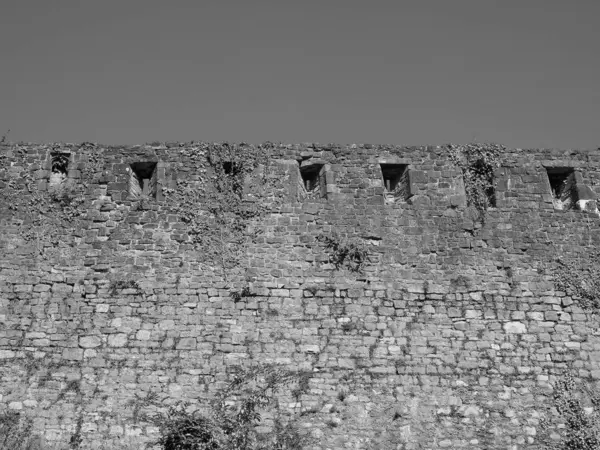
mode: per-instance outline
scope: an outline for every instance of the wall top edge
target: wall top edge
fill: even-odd
[[[349,152],[357,150],[373,152],[392,151],[433,151],[446,149],[449,144],[435,145],[417,145],[373,144],[340,144],[330,143],[326,144],[314,143],[296,143],[266,142],[259,144],[251,144],[243,142],[238,143],[198,141],[180,142],[176,141],[154,142],[143,144],[106,145],[98,143],[86,142],[78,143],[56,142],[45,143],[27,142],[13,142],[7,141],[0,143],[0,148],[9,148],[17,146],[40,150],[54,149],[52,150],[87,148],[94,147],[100,149],[123,151],[124,150],[155,150],[188,147],[219,145],[224,145],[256,147],[264,146],[280,150],[307,151],[312,152],[332,150]],[[600,148],[578,148],[574,149],[548,148],[508,148],[504,150],[509,153],[541,153],[549,153],[554,155],[579,154],[600,154]]]

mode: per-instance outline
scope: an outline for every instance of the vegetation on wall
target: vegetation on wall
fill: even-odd
[[[468,205],[475,207],[479,214],[479,221],[484,222],[487,208],[495,206],[495,190],[494,172],[500,165],[500,159],[505,147],[501,145],[492,143],[470,143],[465,145],[459,145],[449,144],[448,147],[450,158],[455,165],[461,169],[463,178]]]
[[[49,186],[47,190],[39,190],[38,183],[43,180],[31,170],[26,148],[18,145],[11,146],[13,164],[9,166],[7,155],[3,152],[0,156],[0,169],[9,174],[7,182],[0,187],[0,195],[5,199],[9,215],[18,223],[21,236],[28,242],[34,244],[39,254],[45,258],[47,248],[59,247],[66,237],[79,234],[82,227],[80,220],[86,216],[85,201],[85,190],[88,185],[77,180],[66,179],[55,185]],[[65,154],[59,154],[56,158],[52,158],[51,165],[57,170],[65,171],[69,160]],[[60,149],[60,145],[53,145],[48,148],[50,152]]]
[[[169,201],[162,205],[156,205],[150,199],[147,204],[157,212],[130,215],[143,218],[137,222],[124,220],[124,228],[136,229],[136,237],[123,233],[124,237],[107,243],[93,242],[93,248],[103,248],[102,263],[113,256],[122,257],[121,245],[133,250],[127,257],[136,252],[156,256],[158,271],[147,274],[140,272],[140,284],[156,294],[147,300],[132,298],[126,302],[121,289],[139,289],[134,280],[120,279],[112,280],[106,289],[109,279],[102,273],[91,274],[92,270],[75,264],[72,272],[67,272],[68,282],[77,286],[77,290],[92,293],[83,300],[77,295],[67,295],[60,292],[66,286],[44,287],[50,294],[11,292],[10,298],[14,309],[33,298],[34,314],[25,308],[15,317],[24,321],[14,323],[23,334],[47,329],[41,319],[56,305],[60,308],[52,325],[63,336],[51,342],[56,358],[64,358],[60,352],[62,346],[77,347],[77,341],[66,341],[67,338],[83,333],[115,333],[116,328],[105,332],[112,317],[141,317],[139,328],[144,331],[138,335],[136,331],[137,324],[127,331],[127,342],[121,349],[113,350],[106,339],[93,350],[74,349],[80,352],[86,352],[81,364],[87,367],[89,354],[109,352],[113,354],[132,355],[143,345],[152,350],[143,361],[146,365],[129,365],[128,358],[103,362],[108,369],[127,368],[117,374],[123,374],[123,384],[127,389],[125,376],[139,369],[139,384],[144,383],[145,373],[151,372],[153,376],[164,368],[173,368],[158,391],[171,396],[180,394],[171,387],[179,388],[177,384],[182,378],[187,391],[188,380],[202,380],[203,374],[188,378],[187,369],[194,366],[186,356],[203,352],[207,358],[204,362],[207,369],[195,373],[213,373],[234,362],[220,356],[230,351],[221,343],[235,343],[232,356],[241,361],[236,353],[245,349],[252,359],[255,347],[257,355],[284,356],[290,365],[298,363],[314,367],[323,374],[309,374],[323,379],[312,383],[315,388],[311,394],[302,399],[301,389],[284,391],[281,396],[295,398],[298,403],[302,400],[303,408],[312,402],[321,408],[321,396],[324,403],[332,399],[332,387],[337,387],[337,376],[342,372],[365,374],[364,389],[387,385],[388,381],[371,381],[371,373],[396,369],[396,375],[410,374],[413,365],[418,370],[421,359],[417,352],[410,352],[419,344],[413,337],[424,329],[434,330],[438,324],[440,329],[458,320],[457,328],[469,325],[471,318],[461,305],[450,316],[438,308],[435,302],[443,298],[464,300],[463,305],[471,304],[471,299],[486,305],[502,303],[508,294],[488,297],[488,292],[504,290],[504,280],[513,278],[511,264],[515,264],[515,280],[521,280],[532,259],[521,259],[520,252],[532,249],[537,252],[543,241],[536,236],[530,240],[523,239],[515,230],[514,241],[510,238],[492,244],[484,250],[478,247],[477,254],[461,247],[472,243],[458,241],[453,234],[454,218],[443,223],[451,224],[441,232],[437,228],[440,224],[437,214],[431,221],[430,211],[421,212],[415,207],[399,216],[385,213],[383,219],[361,223],[362,216],[351,211],[340,213],[342,207],[327,205],[321,210],[310,204],[289,208],[291,218],[274,216],[268,219],[277,233],[276,237],[293,237],[281,245],[269,245],[268,251],[273,251],[275,262],[288,261],[286,254],[288,250],[296,252],[293,270],[271,270],[269,277],[277,278],[276,282],[268,284],[256,283],[255,295],[248,285],[238,284],[236,290],[230,290],[230,297],[234,304],[223,297],[228,292],[217,276],[198,276],[182,256],[191,248],[190,241],[199,253],[198,259],[217,263],[224,269],[236,267],[242,259],[246,244],[254,239],[261,239],[259,232],[261,219],[272,210],[271,201],[277,206],[277,181],[270,176],[268,155],[262,150],[248,153],[243,145],[209,144],[180,150],[184,156],[177,186],[167,192]],[[294,448],[302,438],[293,425],[283,419],[276,420],[273,430],[264,436],[259,432],[265,423],[262,411],[276,405],[274,394],[288,385],[288,375],[257,370],[240,376],[224,389],[203,412],[193,412],[190,405],[181,404],[156,418],[162,433],[159,444],[164,448],[211,448],[215,449],[244,448]],[[61,234],[68,233],[69,227],[76,229],[75,221],[85,219],[85,191],[81,189],[102,171],[102,156],[91,152],[83,170],[85,181],[74,184],[62,183],[44,193],[38,193],[44,206],[37,212],[43,220],[48,220]],[[559,289],[588,301],[595,307],[598,289],[594,282],[599,279],[597,258],[592,263],[566,259],[557,261],[554,275]],[[574,423],[566,428],[567,442],[562,448],[597,448],[595,435],[585,434],[594,426],[582,403],[578,404],[572,388],[566,389],[557,397],[556,410],[564,417],[567,424]],[[321,260],[331,263],[326,267],[358,272],[366,269],[372,269],[380,250],[395,249],[405,257],[406,263],[394,264],[387,273],[395,276],[386,279],[373,271],[356,282],[349,282],[345,274],[338,274],[323,286],[324,271],[319,269],[302,271],[314,255],[306,249],[307,242],[321,252]],[[9,206],[18,211],[19,220],[29,220],[29,203],[23,202],[32,191],[21,181],[29,179],[32,184],[37,182],[32,172],[24,169],[11,179],[14,194],[23,193]],[[368,237],[351,237],[358,227],[367,227],[369,222],[393,239],[398,238],[395,243],[378,248],[364,245],[371,242]],[[502,326],[507,320],[521,320],[498,315],[498,320],[486,313],[483,321],[500,331],[494,335],[483,329],[476,332],[479,340],[493,342],[503,339]],[[490,373],[503,363],[502,355],[489,354],[489,358],[482,358],[479,372]],[[364,401],[353,394],[349,400],[347,390],[341,389],[337,395],[338,402],[349,404],[348,409],[356,407],[363,408]],[[333,335],[332,339],[321,340],[320,329],[314,332],[304,320],[295,317],[307,317],[310,313],[319,324],[323,321],[323,330]],[[320,234],[313,242],[314,233],[326,220],[334,222],[342,230],[350,230],[348,236],[335,231]],[[402,293],[403,285],[418,285],[421,279],[410,279],[414,274],[433,281],[423,282],[423,293],[406,295],[408,303]],[[88,435],[90,440],[110,430],[109,426],[120,420],[121,406],[116,405],[114,417],[106,417],[106,431],[91,430]],[[340,430],[340,435],[350,430],[352,438],[364,431],[365,440],[372,435],[370,430],[351,430],[352,425],[348,422]],[[178,336],[190,336],[189,329],[197,336],[197,342],[179,347]],[[400,413],[394,411],[387,415],[398,429],[406,423]],[[530,379],[529,375],[521,374],[517,384],[513,384],[509,375],[506,387],[526,386]],[[107,395],[121,392],[126,388],[100,385],[97,389]],[[549,235],[553,238],[573,224],[566,221],[560,223]],[[457,408],[448,413],[448,423],[464,421]],[[529,412],[528,405],[510,422],[534,420],[523,416]],[[439,295],[438,282],[450,286],[448,297]],[[540,313],[557,309],[556,302],[552,305],[538,303]],[[547,290],[545,285],[533,285],[529,287],[538,300],[539,292]],[[95,380],[91,377],[82,379],[81,389],[86,392]],[[205,310],[215,307],[216,322],[205,318]],[[179,233],[189,235],[189,240],[181,238],[181,247],[169,240],[174,236],[180,237]],[[367,321],[365,314],[382,324],[387,320],[386,325],[376,329],[375,324]],[[293,359],[287,359],[287,347],[283,347],[283,355],[276,354],[281,345],[288,345]],[[500,233],[492,233],[492,238],[512,235],[499,226]],[[85,282],[92,285],[78,286],[75,282],[85,272]],[[558,367],[560,359],[545,362],[543,367]],[[527,299],[511,291],[512,303]],[[333,358],[337,353],[349,357],[338,364]],[[493,269],[496,256],[505,262],[498,267],[498,273]],[[491,266],[492,285],[483,279]],[[48,392],[58,391],[57,383],[50,381]],[[31,345],[23,336],[16,348]],[[152,329],[150,340],[140,342],[148,329]],[[163,281],[177,275],[176,290],[170,282]],[[339,426],[340,422],[331,420],[324,423],[333,428]],[[563,314],[561,320],[563,329],[571,327]],[[211,392],[219,387],[206,384],[204,393]],[[260,297],[245,305],[244,299],[253,295]],[[453,337],[460,346],[465,340],[456,333]],[[356,292],[335,288],[341,285],[352,288],[357,287]],[[532,359],[540,355],[535,347],[531,345]],[[369,306],[355,312],[350,309],[360,304]],[[292,311],[287,305],[296,300],[299,306]],[[408,316],[408,322],[402,323],[403,319],[395,320],[393,316]],[[581,331],[582,343],[592,332]],[[366,345],[356,345],[348,352],[348,342],[361,343]],[[164,326],[158,321],[167,316],[170,324]],[[94,366],[93,373],[101,373],[104,366]],[[444,275],[435,279],[443,262]],[[482,385],[475,392],[487,393],[487,387]],[[507,427],[507,437],[519,432]],[[90,421],[101,423],[92,413],[88,416]],[[10,290],[19,280],[17,275],[10,283]],[[403,244],[417,242],[410,251]],[[450,431],[450,425],[440,425],[440,430]],[[531,323],[529,317],[522,316],[524,325]],[[532,327],[526,336],[533,336],[537,331]],[[202,332],[212,340],[207,346]],[[129,269],[129,258],[120,265]],[[576,233],[565,234],[564,243]],[[289,291],[274,291],[283,287],[294,289]],[[99,304],[105,309],[93,310],[93,306]],[[479,186],[493,186],[493,180],[487,185],[482,181]],[[63,395],[74,388],[60,389]],[[480,418],[465,419],[475,424]],[[427,394],[428,390],[419,391],[417,387],[414,392]],[[374,208],[366,213],[385,211]],[[303,344],[318,344],[302,349]],[[409,237],[408,226],[412,233],[419,236]],[[49,419],[45,423],[52,427],[54,423]],[[505,225],[508,221],[498,220],[498,224]],[[104,252],[114,245],[117,250]],[[594,365],[585,363],[586,371]],[[76,431],[75,436],[80,436],[81,426]],[[346,339],[337,339],[345,334],[350,336]],[[32,353],[41,351],[34,345]],[[357,209],[366,203],[355,203]],[[145,209],[144,203],[139,203],[139,209]],[[180,287],[179,282],[182,275],[185,279]],[[87,319],[91,314],[97,323]],[[257,264],[252,266],[261,269],[261,261]],[[523,229],[529,225],[526,217]],[[523,356],[523,361],[529,361],[529,356]],[[66,430],[69,417],[63,423]],[[23,167],[27,167],[28,161],[23,160]],[[166,355],[172,363],[161,358]],[[28,313],[36,322],[27,319]],[[502,276],[501,268],[506,272],[506,277]],[[315,336],[304,334],[304,329]],[[538,254],[547,251],[544,246]],[[462,273],[466,273],[474,279],[465,277]],[[411,298],[423,300],[414,303]],[[456,365],[450,364],[450,373]],[[410,383],[405,392],[411,392]],[[250,334],[257,330],[256,338]],[[168,336],[163,342],[161,334]],[[9,310],[10,321],[14,314]],[[186,346],[194,349],[188,353]],[[305,356],[296,357],[303,351]],[[49,225],[41,222],[39,227]],[[106,298],[119,295],[117,299]],[[323,309],[318,305],[327,303]],[[461,363],[464,355],[459,353]],[[386,336],[379,339],[371,336]],[[336,342],[345,342],[336,347]],[[93,192],[104,192],[98,188]],[[81,314],[77,308],[83,306]],[[447,211],[444,204],[440,209]],[[328,224],[327,229],[336,227]],[[297,289],[304,286],[304,292]],[[65,227],[63,222],[72,224]],[[370,290],[368,294],[360,290]],[[42,281],[50,286],[48,280]],[[430,307],[433,300],[435,308]],[[577,244],[582,240],[574,239]],[[523,342],[518,336],[512,336]],[[177,211],[176,217],[171,213]]]
[[[54,153],[51,158],[51,166],[52,172],[57,172],[66,173],[68,166],[70,155],[65,153]]]
[[[275,416],[274,426],[270,432],[260,434],[258,429],[262,421],[262,414],[269,409],[277,409],[276,395],[283,389],[296,381],[297,375],[275,366],[258,366],[240,371],[231,382],[219,391],[208,407],[208,411],[203,414],[193,408],[190,404],[180,403],[169,408],[166,413],[155,415],[150,419],[159,427],[161,435],[155,444],[166,450],[194,450],[198,449],[215,450],[299,450],[309,442],[309,438],[300,434],[292,420],[284,421],[280,415]]]
[[[245,252],[246,245],[260,234],[260,229],[252,224],[281,203],[281,194],[276,188],[283,180],[272,172],[270,156],[271,143],[255,146],[244,144],[202,144],[180,148],[182,159],[176,172],[180,175],[175,188],[162,187],[170,208],[174,209],[185,228],[189,241],[200,254],[200,260],[226,270],[237,267]],[[77,147],[55,144],[44,147],[51,159],[45,177],[57,174],[46,190],[40,189],[39,184],[44,178],[32,168],[26,147],[15,144],[10,147],[10,157],[4,152],[0,154],[0,170],[5,171],[7,182],[0,186],[0,191],[25,240],[34,244],[43,257],[49,248],[58,247],[65,236],[81,236],[87,211],[86,195],[91,184],[102,182],[105,164],[104,158],[95,144],[84,143]],[[73,179],[66,177],[70,161],[70,151],[77,152],[80,177]],[[144,200],[132,205],[131,210],[145,210],[148,206]]]
[[[581,257],[576,258],[568,257],[556,258],[552,265],[552,273],[556,289],[562,291],[576,299],[582,307],[589,309],[597,309],[600,305],[600,253],[596,250],[589,250]]]
[[[316,237],[318,242],[322,244],[329,256],[329,261],[338,269],[345,268],[353,272],[361,272],[368,258],[368,252],[364,243],[357,238],[351,238],[345,237],[334,231],[328,234],[322,233]]]
[[[14,411],[10,411],[0,414],[0,449],[21,450],[35,450],[39,448],[38,437],[33,434],[33,423],[31,419],[22,415],[18,412]]]
[[[552,406],[558,415],[553,421],[545,417],[541,422],[541,428],[548,435],[557,428],[562,431],[559,439],[552,440],[549,435],[543,438],[548,449],[563,450],[600,450],[600,415],[598,411],[600,404],[600,393],[588,384],[577,384],[571,374],[568,374],[555,383],[552,401]],[[552,425],[560,425],[559,428]]]
[[[118,295],[119,291],[126,289],[133,289],[139,291],[140,287],[135,280],[112,280],[109,285],[109,295],[114,296]]]
[[[277,204],[278,197],[275,189],[277,177],[270,173],[269,143],[258,146],[222,143],[224,144],[201,144],[197,147],[181,149],[182,154],[193,164],[187,170],[200,175],[196,180],[191,176],[178,178],[176,189],[164,188],[163,191],[185,226],[191,242],[206,263],[216,264],[224,270],[230,269],[238,265],[244,253],[247,243],[255,239],[259,232],[258,228],[252,226],[254,220],[260,218]]]

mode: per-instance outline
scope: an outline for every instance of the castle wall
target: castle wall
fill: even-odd
[[[0,306],[1,408],[22,411],[34,418],[35,428],[51,441],[66,442],[79,430],[86,445],[125,438],[144,442],[156,436],[157,428],[143,419],[150,393],[166,406],[180,400],[206,402],[237,367],[270,362],[303,372],[308,382],[302,389],[283,393],[279,403],[288,414],[297,413],[301,426],[311,429],[323,448],[532,448],[540,442],[540,419],[551,414],[552,382],[570,369],[580,380],[600,380],[600,340],[597,315],[571,293],[558,290],[552,270],[558,257],[583,262],[599,243],[599,220],[593,197],[600,192],[600,151],[506,150],[496,171],[495,207],[488,209],[483,219],[467,202],[461,169],[451,162],[444,147],[331,146],[277,145],[270,148],[269,173],[273,182],[269,197],[249,180],[243,191],[248,203],[261,196],[272,199],[269,212],[247,222],[254,232],[245,236],[236,264],[224,269],[208,261],[195,244],[168,194],[184,181],[194,187],[216,176],[205,162],[204,148],[192,143],[127,147],[3,144],[0,150],[0,190],[6,194],[0,205]],[[69,153],[68,179],[84,193],[72,211],[48,202],[52,152]],[[574,168],[585,210],[557,210],[545,168]],[[338,235],[364,246],[369,256],[360,269],[332,263],[332,253],[318,237]],[[131,163],[154,162],[153,182],[158,186],[155,200],[128,199]],[[386,193],[380,163],[408,165],[402,182],[409,186],[410,198],[391,199]],[[299,162],[322,160],[325,195],[304,192]]]

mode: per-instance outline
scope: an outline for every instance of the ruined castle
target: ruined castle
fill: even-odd
[[[600,242],[600,219],[595,198],[600,191],[600,151],[506,149],[489,145],[408,147],[365,145],[152,143],[138,146],[104,146],[90,143],[41,145],[0,143],[0,411],[17,411],[32,418],[35,432],[49,442],[66,443],[77,433],[86,448],[98,442],[148,442],[158,431],[142,417],[150,395],[164,406],[185,399],[202,405],[237,368],[272,363],[303,373],[303,385],[280,395],[279,407],[317,438],[320,448],[386,449],[415,448],[515,449],[535,448],[542,440],[542,419],[558,419],[552,407],[553,382],[569,371],[579,381],[594,383],[600,378],[600,333],[593,299],[595,250]]]

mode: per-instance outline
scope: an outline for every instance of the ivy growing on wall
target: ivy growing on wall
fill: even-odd
[[[225,270],[238,266],[248,244],[257,238],[260,233],[259,227],[255,226],[258,220],[281,204],[282,192],[278,191],[284,181],[271,170],[270,150],[274,147],[270,142],[256,147],[246,144],[214,144],[202,143],[197,145],[180,147],[181,156],[179,165],[173,167],[179,176],[175,188],[161,186],[168,201],[168,207],[177,214],[188,240],[199,253],[200,259],[213,266],[217,265]],[[61,246],[65,236],[82,236],[89,205],[89,188],[102,181],[106,162],[102,153],[95,144],[84,143],[76,147],[57,144],[41,147],[52,157],[48,167],[57,175],[47,190],[39,190],[40,174],[33,170],[27,148],[19,145],[5,146],[5,152],[0,153],[0,170],[5,172],[1,178],[8,180],[0,188],[0,193],[7,201],[7,208],[18,225],[22,236],[28,242],[34,243],[42,256],[51,248]],[[71,150],[77,152],[79,177],[75,179],[67,178]],[[132,210],[146,208],[144,203],[132,205]]]
[[[465,191],[468,205],[474,207],[479,212],[479,221],[484,222],[487,208],[495,206],[495,190],[494,174],[495,170],[500,166],[500,159],[505,147],[501,145],[492,143],[470,143],[465,145],[459,145],[449,144],[448,149],[450,158],[455,165],[461,169],[465,187]]]
[[[44,256],[46,247],[55,247],[59,245],[61,235],[69,232],[69,226],[79,215],[78,207],[80,199],[72,185],[65,182],[46,192],[37,190],[35,175],[29,170],[26,149],[17,145],[12,148],[14,164],[9,167],[7,157],[3,158],[3,169],[7,171],[12,168],[12,174],[2,188],[0,195],[7,200],[8,209],[12,217],[20,224],[19,228],[22,236],[26,241],[34,244],[39,254]]]
[[[596,450],[600,448],[600,416],[598,410],[600,403],[600,393],[588,383],[577,383],[571,373],[567,374],[556,382],[553,387],[552,406],[558,415],[551,420],[547,416],[541,420],[540,427],[544,432],[541,440],[547,449],[564,450]],[[560,438],[554,441],[548,437],[550,431],[557,428],[560,432]],[[560,427],[555,426],[560,424]]]
[[[53,155],[52,154],[52,159],[51,163],[53,172],[66,172],[67,170],[70,155],[65,153],[58,153]]]
[[[269,153],[272,144],[268,143],[258,146],[252,146],[244,143],[238,144],[221,143],[223,144],[200,144],[196,147],[181,149],[182,155],[193,164],[186,169],[198,175],[198,178],[182,176],[177,180],[176,189],[162,189],[184,225],[189,238],[195,249],[201,253],[201,259],[208,263],[216,264],[225,271],[238,265],[244,254],[247,244],[255,239],[259,233],[258,228],[252,224],[278,204],[277,183],[281,181],[271,173]]]
[[[552,269],[552,273],[556,289],[562,291],[578,300],[581,306],[587,309],[597,309],[600,305],[600,252],[591,250],[584,255],[576,259],[567,257],[558,258],[553,262]]]
[[[351,238],[345,237],[334,231],[329,234],[323,233],[317,236],[316,240],[323,245],[329,256],[329,261],[338,269],[345,268],[353,272],[361,272],[368,257],[368,252],[363,242],[357,238]]]
[[[241,370],[230,383],[218,391],[214,400],[208,406],[204,415],[197,410],[193,411],[193,404],[180,403],[170,407],[167,412],[147,417],[151,422],[157,425],[160,431],[159,439],[152,443],[165,450],[186,450],[190,449],[223,450],[299,450],[314,443],[310,436],[301,434],[293,416],[286,419],[279,410],[277,396],[278,392],[294,384],[298,385],[297,389],[302,389],[303,376],[275,366],[259,366],[248,369]],[[274,425],[270,431],[259,432],[263,415],[268,409],[274,416]]]
[[[20,234],[26,242],[33,244],[41,257],[46,258],[50,256],[47,252],[64,244],[67,237],[81,236],[87,212],[86,199],[86,192],[95,175],[103,164],[103,160],[97,153],[93,144],[85,143],[75,150],[80,154],[86,156],[88,161],[81,169],[81,179],[62,178],[59,183],[48,186],[47,190],[40,190],[38,184],[42,179],[32,170],[26,147],[16,144],[6,147],[4,152],[0,155],[0,171],[4,171],[6,181],[0,188],[0,194],[6,201],[9,216],[19,225]],[[60,144],[53,144],[45,147],[51,156],[50,167],[52,171],[66,174],[70,155],[64,151],[73,150],[73,146],[65,148]]]

